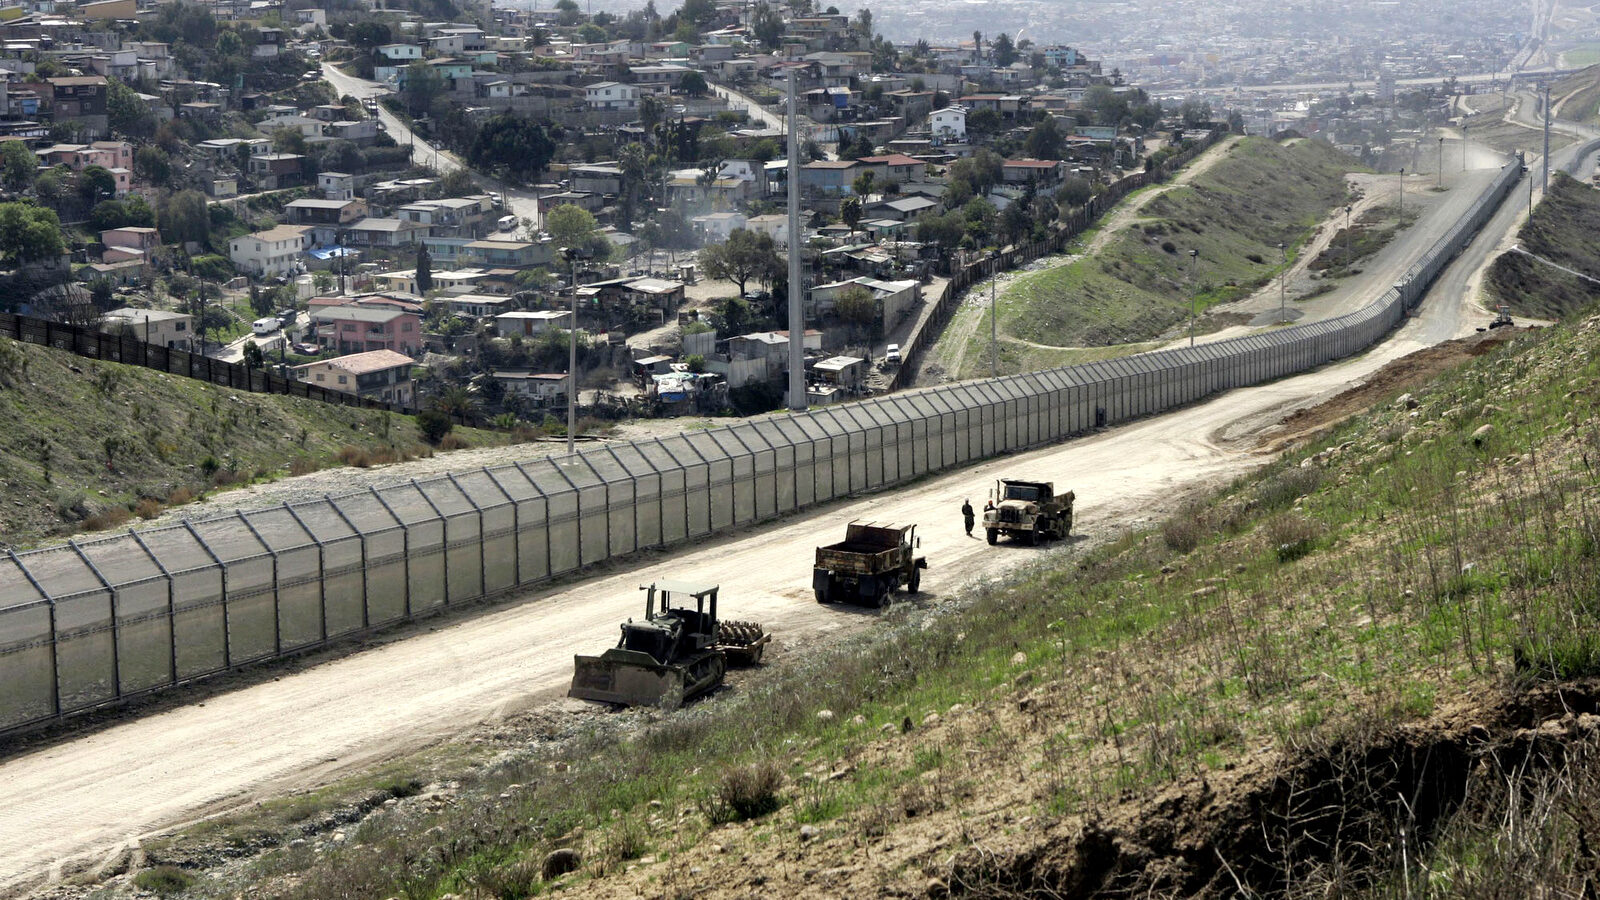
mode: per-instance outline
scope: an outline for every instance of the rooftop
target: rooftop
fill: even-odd
[[[294,367],[301,370],[315,366],[324,365],[359,375],[414,365],[413,360],[404,354],[388,349],[379,349],[339,357]]]

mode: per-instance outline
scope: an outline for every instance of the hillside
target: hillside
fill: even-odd
[[[547,708],[509,717],[410,763],[321,792],[283,799],[144,846],[134,864],[183,882],[206,870],[204,897],[249,885],[262,897],[394,896],[523,897],[565,887],[582,896],[1179,896],[1269,893],[1393,896],[1577,895],[1589,871],[1581,823],[1600,813],[1593,748],[1600,740],[1600,650],[1594,417],[1600,383],[1600,316],[1542,331],[1499,330],[1401,360],[1325,408],[1287,418],[1274,442],[1295,448],[1261,472],[1193,503],[1183,516],[1094,548],[1043,552],[1034,570],[922,609],[896,605],[868,635],[812,650],[805,664],[769,669],[721,696],[670,716],[644,711],[599,716]],[[1441,360],[1467,360],[1440,374]]]
[[[165,506],[183,504],[206,492],[236,484],[344,464],[378,462],[431,453],[410,416],[336,406],[303,399],[243,392],[135,366],[100,362],[33,345],[0,339],[0,418],[9,423],[0,433],[0,486],[8,502],[0,509],[0,541],[22,547],[49,536],[119,526],[138,516],[153,517]],[[452,446],[505,441],[505,436],[458,427]]]
[[[1224,158],[1190,183],[1167,190],[1145,206],[1138,221],[1112,237],[1097,254],[1018,279],[1003,297],[1000,326],[1005,334],[1022,341],[1058,347],[1118,344],[1151,339],[1187,319],[1192,291],[1199,289],[1201,307],[1241,297],[1270,278],[1280,266],[1279,242],[1296,247],[1315,224],[1348,198],[1344,175],[1357,165],[1324,143],[1301,140],[1282,144],[1263,138],[1248,138],[1232,145]]]
[[[1600,192],[1560,172],[1553,174],[1550,195],[1540,202],[1518,233],[1518,245],[1529,252],[1558,265],[1595,277],[1592,264],[1600,258]],[[1499,256],[1486,275],[1487,294],[1496,302],[1508,306],[1514,315],[1548,319],[1566,316],[1600,299],[1600,284],[1591,282],[1523,254],[1509,253]]]

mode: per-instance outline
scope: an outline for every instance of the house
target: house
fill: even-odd
[[[146,343],[173,349],[190,350],[193,345],[193,316],[169,311],[124,307],[107,312],[101,320],[100,331],[109,334],[130,334]]]
[[[303,183],[304,171],[307,160],[303,155],[288,153],[266,153],[252,156],[249,162],[250,173],[260,190],[275,190],[297,186]]]
[[[631,277],[590,283],[578,288],[579,303],[592,303],[612,312],[628,309],[641,308],[655,311],[663,322],[675,315],[685,296],[684,283],[647,277]]]
[[[423,51],[421,45],[402,43],[391,43],[378,46],[374,54],[393,63],[403,66],[408,63],[421,60],[423,56]]]
[[[159,230],[152,227],[138,227],[130,226],[105,230],[100,233],[100,240],[108,249],[132,250],[142,255],[146,255],[161,245]]]
[[[498,371],[493,373],[493,377],[503,386],[507,395],[518,395],[534,401],[536,405],[550,405],[564,403],[568,394],[571,377],[564,373],[533,373],[525,371]]]
[[[788,221],[787,215],[778,213],[772,213],[751,217],[747,220],[744,226],[746,230],[771,236],[777,244],[787,246],[789,240]]]
[[[1037,187],[1052,186],[1061,180],[1066,167],[1065,163],[1052,160],[1019,159],[1004,161],[1002,165],[1002,179],[1004,183],[1013,185],[1032,184]]]
[[[745,228],[748,220],[746,216],[740,213],[728,212],[718,212],[694,217],[692,223],[697,233],[708,241],[718,242],[727,240],[732,231]]]
[[[313,308],[309,314],[320,346],[339,353],[356,353],[373,350],[390,350],[412,356],[421,351],[421,316],[413,311],[361,304]]]
[[[100,136],[108,132],[107,108],[108,82],[103,75],[47,78],[52,97],[52,116],[56,122],[72,121],[92,136]]]
[[[924,162],[906,155],[896,153],[880,156],[861,157],[857,160],[868,170],[874,172],[876,185],[885,185],[889,183],[900,184],[910,181],[916,180],[926,172],[927,167]]]
[[[512,297],[467,293],[445,298],[452,313],[463,317],[478,318],[496,316],[514,307],[516,302]]]
[[[426,235],[429,229],[427,225],[398,218],[367,217],[354,222],[345,228],[345,243],[369,247],[403,247],[411,245],[421,235]]]
[[[326,200],[350,200],[354,198],[355,192],[354,184],[355,180],[353,175],[337,172],[320,172],[318,176],[318,187]]]
[[[875,216],[900,222],[911,222],[923,213],[936,211],[940,205],[938,201],[922,196],[907,196],[872,204],[866,211]]]
[[[853,182],[863,169],[862,164],[855,160],[818,160],[805,164],[801,169],[801,181],[802,191],[817,193],[827,196],[850,196],[853,192]]]
[[[639,102],[639,88],[634,85],[608,81],[585,86],[585,102],[590,110],[637,110]]]
[[[813,372],[821,381],[847,388],[857,387],[866,379],[867,371],[865,360],[856,357],[844,356],[835,356],[815,362],[811,367]]]
[[[314,245],[320,246],[338,243],[342,229],[367,215],[367,204],[363,199],[337,200],[302,198],[286,204],[284,208],[289,224],[313,226]]]
[[[571,316],[570,310],[534,310],[505,312],[495,316],[494,320],[497,333],[500,337],[509,337],[513,335],[524,337],[531,337],[552,329],[566,330],[570,328]]]
[[[931,112],[928,118],[930,130],[936,142],[965,142],[967,138],[966,123],[966,109],[958,104]]]
[[[666,95],[677,91],[682,81],[692,70],[684,66],[669,64],[632,66],[628,69],[634,84],[640,94]]]
[[[409,356],[389,349],[376,349],[292,367],[298,380],[321,387],[404,406],[411,405],[415,397],[415,383],[412,377],[414,362]]]
[[[855,288],[865,288],[878,304],[878,333],[887,333],[906,315],[920,298],[919,284],[916,280],[884,281],[864,276],[839,282],[815,285],[811,290],[808,314],[821,315],[833,312],[835,300],[841,295]]]
[[[379,120],[374,118],[357,121],[338,121],[327,123],[322,130],[322,135],[327,138],[337,140],[346,140],[361,146],[370,145],[376,141],[379,133]]]
[[[548,241],[541,242],[481,240],[470,242],[461,248],[460,262],[476,265],[520,269],[549,264],[554,261],[554,252]]]
[[[312,246],[312,228],[304,226],[280,225],[273,228],[232,239],[229,243],[229,257],[238,269],[260,276],[279,276],[293,271],[299,263],[301,255]]]
[[[577,192],[586,192],[603,195],[608,194],[615,196],[621,193],[623,174],[621,169],[612,165],[581,165],[569,167],[568,174],[571,190]]]
[[[257,28],[258,41],[250,52],[253,59],[276,59],[280,54],[286,42],[286,35],[282,29],[274,28]]]

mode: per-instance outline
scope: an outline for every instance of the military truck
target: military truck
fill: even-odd
[[[577,655],[569,697],[628,705],[655,705],[670,709],[721,684],[728,664],[753,665],[759,662],[770,637],[758,623],[719,620],[716,608],[719,586],[676,581],[662,581],[640,586],[647,594],[645,620],[622,624],[619,644],[597,657]],[[690,609],[685,598],[693,598],[694,607]],[[674,608],[675,597],[682,604]]]
[[[847,524],[846,539],[841,542],[817,548],[814,567],[813,584],[816,600],[821,603],[847,601],[880,607],[886,604],[889,594],[903,584],[910,594],[919,591],[921,570],[927,567],[926,559],[914,553],[921,541],[914,535],[916,525],[853,521]]]
[[[1031,545],[1039,542],[1066,537],[1071,531],[1075,494],[1071,490],[1057,496],[1051,482],[1039,482],[1014,479],[999,479],[991,497],[992,502],[983,512],[983,523],[988,543],[994,545],[1002,534]]]

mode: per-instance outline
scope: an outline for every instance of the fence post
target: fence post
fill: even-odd
[[[93,562],[83,551],[75,539],[69,539],[68,544],[78,557],[107,591],[108,611],[111,623],[113,673],[115,698],[120,700],[122,696],[122,672],[120,662],[120,631],[117,620],[117,591]]]
[[[361,556],[362,602],[362,629],[365,630],[370,627],[370,595],[368,579],[368,558],[367,535],[362,529],[358,528],[339,506],[331,495],[324,493],[324,499],[339,517],[360,540]]]
[[[221,604],[223,609],[224,639],[224,668],[232,668],[231,635],[231,620],[228,591],[228,570],[219,557],[193,526],[189,519],[185,518],[181,521],[183,526],[211,559],[219,571],[219,583],[221,587]]]
[[[451,601],[450,592],[450,547],[449,520],[420,486],[415,478],[411,478],[409,482],[412,487],[424,500],[433,511],[440,522],[441,528],[441,555],[443,579],[443,604],[448,607]]]
[[[315,535],[287,502],[281,505],[317,547],[318,557],[318,579],[321,642],[326,643],[328,639],[326,585],[327,587],[327,568],[325,556],[325,548],[321,540]]]
[[[485,519],[483,510],[471,495],[459,482],[453,473],[446,472],[446,476],[452,484],[462,495],[477,513],[478,525],[479,573],[479,597],[487,596],[486,547]]]
[[[48,594],[14,551],[8,548],[7,552],[11,560],[47,605],[48,615],[51,679],[51,701],[54,717],[59,718],[62,714],[59,667],[56,604],[55,599]]]
[[[241,509],[237,515],[258,542],[266,549],[272,560],[272,571],[274,655],[280,655],[282,651],[281,634],[281,599],[279,557],[277,549],[267,542]]]
[[[403,600],[404,616],[408,621],[412,615],[412,610],[409,567],[410,563],[410,550],[409,527],[405,520],[398,516],[376,488],[369,486],[369,492],[402,529],[402,557],[405,561],[406,576],[404,580],[404,593]]]

